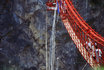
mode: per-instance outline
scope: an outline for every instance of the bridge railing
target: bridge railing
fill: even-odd
[[[85,48],[88,53],[87,56],[87,57],[89,60],[91,56],[92,58],[96,64],[104,65],[104,38],[92,29],[85,21],[80,15],[74,7],[73,3],[72,5],[72,0],[57,0],[59,4],[60,14],[60,15],[62,18],[62,20],[67,19],[69,19],[67,20],[71,23],[70,24],[74,31],[80,41],[80,42],[83,46],[83,48]],[[52,2],[50,3],[50,2],[46,4],[50,4],[48,6],[53,7],[57,6],[56,5],[55,3],[56,3],[56,0],[53,1],[55,1],[53,4]],[[84,52],[83,50],[82,54]]]
[[[89,56],[92,56],[96,63],[104,64],[104,38],[92,29],[83,19],[79,14],[74,7],[74,6],[70,0],[64,0],[66,1],[62,0],[61,0],[63,5],[63,7],[60,6],[61,10],[60,11],[61,13],[59,14],[63,14],[64,20],[66,15],[66,19],[67,17],[71,23],[71,25],[73,28],[73,29],[76,33],[76,34],[80,40],[83,45],[89,53]],[[98,55],[101,54],[101,56]],[[97,51],[98,50],[100,51]]]

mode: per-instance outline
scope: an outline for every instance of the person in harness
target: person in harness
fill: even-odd
[[[99,63],[101,59],[102,55],[102,53],[101,49],[97,48],[96,49],[96,61]]]
[[[96,59],[95,54],[95,46],[93,42],[92,42],[90,38],[89,37],[87,42],[86,40],[86,47],[87,51],[89,51],[91,55],[94,59]]]

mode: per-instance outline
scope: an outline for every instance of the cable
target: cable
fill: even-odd
[[[54,70],[54,66],[55,58],[55,44],[56,46],[55,39],[55,23],[56,19],[57,7],[57,3],[56,5],[56,9],[54,11],[54,16],[52,29],[52,37],[51,35],[52,43],[52,48],[51,61],[51,70]]]
[[[47,22],[48,24],[47,20],[48,22],[47,14],[47,10],[46,12],[46,39],[45,43],[46,51],[46,70],[48,70],[48,53],[47,42]]]
[[[83,70],[84,70],[87,65],[87,62],[82,69]]]

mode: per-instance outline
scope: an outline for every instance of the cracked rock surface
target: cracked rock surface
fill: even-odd
[[[46,10],[44,3],[48,1],[46,0],[1,0],[0,3],[0,70],[5,70],[2,68],[6,68],[6,70],[45,70],[45,57],[46,59],[45,50],[45,44],[46,26],[47,23],[48,27],[48,36],[47,34],[48,40],[48,49],[49,51],[50,43],[50,38],[52,29],[53,13],[53,12],[48,11],[47,13]],[[58,61],[59,63],[59,70],[81,70],[84,66],[86,63],[86,62],[81,55],[73,42],[69,36],[60,18],[59,17],[57,18],[58,22],[56,22],[56,57],[60,58],[59,59]],[[104,25],[103,20],[104,14],[103,15],[104,8],[103,10],[104,5],[104,1],[102,0],[88,0],[87,9],[86,6],[86,0],[73,0],[73,3],[76,8],[80,14],[89,25],[103,36],[104,36]],[[89,64],[88,63],[84,70],[89,70],[90,68]],[[46,17],[48,17],[48,19],[46,22]]]

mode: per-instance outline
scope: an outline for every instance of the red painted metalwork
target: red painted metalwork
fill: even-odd
[[[50,11],[55,10],[56,5],[55,1],[54,3],[52,2],[48,2],[46,3],[47,7],[47,11],[48,10]]]
[[[60,7],[59,5],[60,11],[60,17],[61,17],[64,24],[67,30],[73,41],[76,45],[76,46],[82,55],[85,59],[92,67],[104,65],[104,38],[92,29],[83,19],[74,7],[73,3],[72,5],[72,0],[58,0]]]

